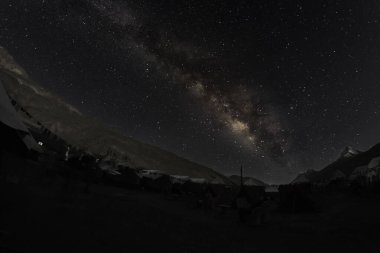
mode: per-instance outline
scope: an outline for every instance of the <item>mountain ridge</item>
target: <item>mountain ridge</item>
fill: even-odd
[[[243,184],[249,186],[268,186],[268,184],[256,178],[250,177],[243,177]],[[239,185],[241,184],[241,177],[237,175],[231,175],[229,178],[234,184]]]
[[[7,52],[5,48],[0,47],[0,77],[3,82],[4,87],[10,96],[38,121],[52,132],[66,141],[70,144],[77,146],[91,153],[105,155],[111,150],[117,158],[124,161],[131,167],[139,167],[157,169],[169,174],[174,174],[205,178],[209,180],[220,178],[226,183],[230,183],[229,179],[223,175],[205,166],[193,162],[189,160],[150,144],[144,143],[124,135],[105,125],[84,115],[78,110],[58,97],[47,91],[29,77],[25,70],[18,65],[11,55]]]
[[[299,174],[291,183],[298,183],[302,178],[302,182],[311,182],[316,183],[326,181],[330,178],[334,177],[334,174],[343,173],[347,178],[358,166],[364,166],[368,165],[373,158],[380,156],[380,143],[373,146],[366,151],[363,152],[359,151],[355,151],[353,155],[351,151],[349,156],[345,155],[348,148],[346,147],[341,154],[339,158],[319,171],[314,171],[314,170]]]

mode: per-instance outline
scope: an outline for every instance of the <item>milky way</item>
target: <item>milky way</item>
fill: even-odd
[[[126,6],[123,6],[120,2],[99,0],[86,2],[99,11],[99,15],[105,17],[123,33],[117,43],[119,47],[135,47],[140,53],[143,60],[158,68],[161,74],[165,73],[166,78],[171,78],[175,84],[185,88],[200,101],[204,109],[210,112],[214,117],[215,123],[229,130],[235,139],[249,150],[253,151],[252,155],[269,156],[277,159],[286,151],[288,143],[286,130],[282,128],[273,110],[269,110],[252,91],[243,85],[234,85],[225,89],[220,89],[221,84],[216,84],[212,77],[212,72],[209,76],[189,70],[185,66],[195,62],[202,64],[208,64],[201,59],[209,58],[204,54],[194,54],[197,50],[193,47],[182,44],[172,35],[166,33],[165,36],[171,38],[171,46],[165,45],[165,39],[154,29],[148,34],[145,30],[148,26],[137,19]],[[171,59],[180,59],[175,62]]]

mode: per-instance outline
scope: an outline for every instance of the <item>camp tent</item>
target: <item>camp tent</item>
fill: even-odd
[[[351,180],[353,180],[361,176],[365,176],[367,174],[368,168],[367,166],[360,166],[356,168],[355,168],[351,174],[350,177]]]
[[[0,134],[2,142],[1,149],[9,152],[21,154],[25,154],[29,151],[32,150],[40,152],[41,150],[40,146],[37,143],[32,136],[29,131],[20,118],[17,112],[13,106],[6,91],[3,86],[1,79],[0,82]]]
[[[159,178],[163,175],[164,175],[164,173],[158,170],[154,170],[144,169],[139,171],[139,177],[142,178],[148,178],[154,180],[158,179]]]
[[[380,168],[380,157],[376,157],[372,159],[368,165],[368,168],[371,169],[375,169]]]
[[[173,184],[183,184],[187,181],[189,180],[189,176],[175,175],[170,175],[171,180]]]
[[[372,183],[374,179],[378,176],[377,175],[376,169],[372,168],[368,168],[367,166],[362,166],[358,167],[351,173],[350,178],[351,180],[355,180],[356,179],[361,178],[366,180],[366,183]]]

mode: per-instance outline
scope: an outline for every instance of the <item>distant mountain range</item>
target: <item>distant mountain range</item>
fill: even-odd
[[[267,186],[269,185],[255,178],[249,177],[243,177],[243,184],[247,186]],[[229,177],[232,182],[237,185],[240,185],[241,183],[241,177],[236,175],[233,175]]]
[[[380,157],[380,143],[374,146],[368,150],[363,152],[356,150],[351,147],[346,147],[342,152],[339,158],[335,161],[321,170],[317,171],[311,170],[304,173],[299,174],[291,183],[306,183],[304,182],[321,183],[328,182],[332,180],[337,178],[344,177],[348,178],[356,168],[363,166],[367,166],[373,158]]]
[[[213,170],[180,157],[176,155],[149,144],[143,143],[126,136],[95,120],[87,117],[74,107],[68,104],[61,99],[45,89],[31,79],[23,68],[18,65],[10,54],[2,47],[0,47],[0,77],[5,88],[10,96],[31,115],[44,126],[71,145],[76,146],[91,153],[103,155],[112,153],[116,159],[133,168],[146,168],[159,170],[165,173],[173,175],[181,175],[212,180],[218,179],[228,183],[231,181],[228,178]]]

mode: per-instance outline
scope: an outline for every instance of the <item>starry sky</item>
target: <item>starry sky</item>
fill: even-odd
[[[299,1],[289,0],[237,0],[233,1],[205,0],[1,0],[0,5],[0,45],[7,48],[33,79],[77,108],[84,114],[102,121],[126,135],[141,141],[155,145],[228,175],[238,173],[240,164],[244,166],[246,175],[253,176],[271,183],[287,183],[300,172],[309,169],[319,169],[336,159],[344,147],[348,145],[364,150],[380,141],[380,4],[374,0]]]

